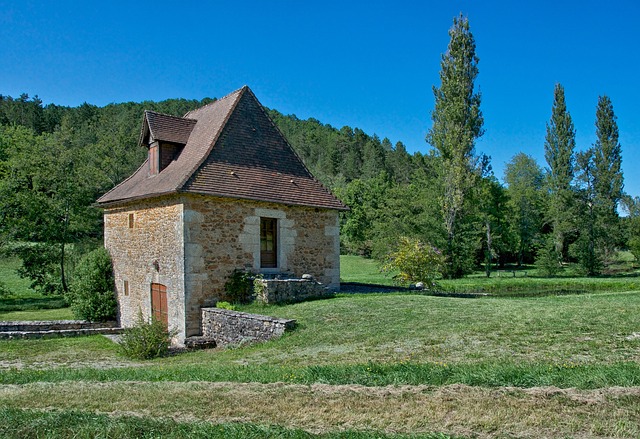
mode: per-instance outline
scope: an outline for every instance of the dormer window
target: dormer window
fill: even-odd
[[[161,172],[173,161],[177,159],[184,146],[181,145],[163,142],[153,142],[149,147],[149,175],[151,176],[156,175]]]
[[[145,111],[142,130],[139,144],[148,147],[148,175],[153,176],[158,174],[171,164],[172,161],[176,160],[187,143],[191,132],[197,120],[166,115],[149,111]]]
[[[171,162],[177,159],[184,146],[184,145],[170,143],[160,142],[159,161],[159,170],[160,172],[166,168]]]

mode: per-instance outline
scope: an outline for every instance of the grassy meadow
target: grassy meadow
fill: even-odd
[[[473,298],[443,297],[407,292],[336,295],[331,299],[276,306],[246,305],[241,310],[297,319],[298,327],[279,339],[259,344],[173,354],[168,357],[137,363],[121,357],[115,344],[102,336],[39,340],[0,341],[0,437],[292,437],[388,438],[547,437],[640,437],[640,289],[637,278],[630,274],[592,279],[567,277],[545,280],[530,272],[525,276],[477,277],[441,282],[444,291],[488,293],[492,295]],[[342,258],[342,281],[391,284],[370,260],[351,256]],[[66,309],[23,310],[43,315]],[[0,315],[17,315],[17,310]]]
[[[42,296],[31,289],[29,281],[20,277],[17,273],[20,263],[17,258],[0,258],[0,282],[11,294],[4,296],[0,295],[0,321],[33,320],[54,320],[69,319],[73,318],[70,310],[62,297],[56,296]]]

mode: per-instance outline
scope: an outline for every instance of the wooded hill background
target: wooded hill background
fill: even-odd
[[[99,107],[85,103],[77,107],[43,105],[41,99],[24,94],[18,97],[0,96],[0,244],[5,254],[18,256],[22,262],[22,274],[32,279],[34,288],[51,293],[65,291],[75,262],[82,253],[102,244],[102,213],[93,204],[98,197],[131,174],[146,158],[146,148],[138,146],[143,110],[149,110],[178,116],[212,101],[208,98],[200,100],[171,99],[160,102],[120,103]],[[346,126],[338,129],[312,118],[305,120],[273,110],[267,112],[315,176],[352,208],[342,216],[341,240],[342,252],[383,259],[403,235],[438,247],[446,244],[440,196],[444,183],[438,170],[443,158],[434,152],[409,154],[404,145]],[[585,209],[580,205],[585,189],[578,171],[571,175],[575,209],[569,212],[565,246],[560,249],[549,249],[549,235],[552,231],[548,213],[548,173],[532,157],[519,153],[507,164],[503,184],[491,173],[490,159],[480,155],[479,183],[464,208],[464,220],[458,230],[466,247],[462,275],[482,265],[529,264],[537,260],[541,266],[548,265],[552,275],[558,258],[548,254],[553,250],[561,251],[560,260],[581,261],[580,240]],[[627,196],[624,201],[632,216],[609,223],[607,233],[615,237],[615,249],[640,248],[640,202]],[[599,263],[592,275],[606,271],[610,248],[598,252]]]

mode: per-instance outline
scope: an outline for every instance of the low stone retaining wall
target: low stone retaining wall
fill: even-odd
[[[56,321],[10,321],[0,322],[0,339],[27,339],[48,338],[100,334],[116,334],[121,332],[122,330],[115,321],[109,322],[90,322],[78,320],[60,320]]]
[[[328,297],[332,296],[334,293],[322,284],[310,278],[304,278],[302,279],[256,279],[254,283],[256,292],[255,300],[266,304],[299,302],[310,299]]]
[[[118,326],[117,321],[103,322],[90,322],[82,320],[55,320],[53,321],[6,321],[0,322],[0,332],[17,331],[38,331],[61,330],[83,329],[114,328]]]
[[[265,341],[282,335],[286,330],[291,329],[295,326],[296,320],[283,319],[267,316],[234,311],[218,308],[202,308],[202,338],[207,339],[214,340],[219,347],[231,344],[240,344],[248,342]]]

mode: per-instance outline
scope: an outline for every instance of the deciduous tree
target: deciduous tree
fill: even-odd
[[[543,188],[544,178],[542,170],[534,158],[523,153],[518,153],[506,165],[505,169],[504,180],[508,186],[508,197],[507,208],[511,231],[514,238],[513,250],[516,255],[518,266],[526,262],[533,262],[534,250],[540,234],[544,215],[544,195]]]

